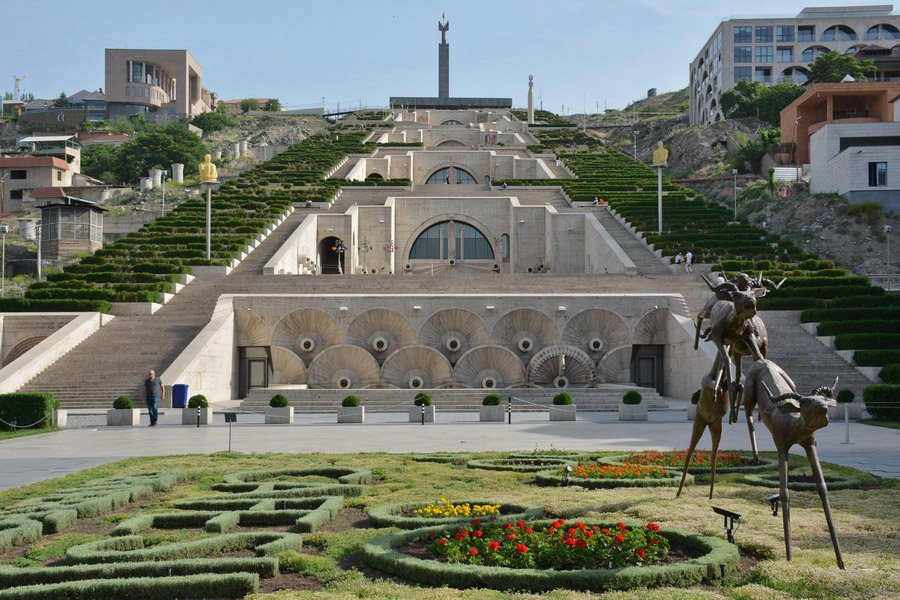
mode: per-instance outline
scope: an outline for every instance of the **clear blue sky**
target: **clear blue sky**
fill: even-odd
[[[731,14],[796,14],[804,7],[854,4],[845,0],[757,0],[753,3],[705,0],[457,0],[441,3],[430,0],[332,0],[328,1],[290,0],[156,0],[148,3],[129,0],[7,0],[1,4],[4,29],[12,34],[0,42],[0,90],[12,91],[14,75],[26,75],[22,88],[39,98],[103,87],[104,47],[188,49],[203,68],[204,85],[223,99],[250,97],[278,97],[287,106],[317,105],[323,96],[330,109],[338,102],[385,106],[390,95],[437,96],[437,21],[443,11],[450,21],[450,96],[512,97],[515,106],[525,106],[528,75],[533,73],[545,110],[579,112],[584,108],[619,108],[645,96],[648,87],[668,92],[688,85],[688,65],[720,21]]]

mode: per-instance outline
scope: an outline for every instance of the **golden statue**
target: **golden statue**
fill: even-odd
[[[662,141],[659,140],[657,149],[653,152],[652,161],[652,166],[666,166],[669,152],[668,150],[664,148]]]
[[[211,162],[211,154],[206,154],[203,162],[199,164],[199,176],[200,182],[213,182],[217,181],[217,168],[215,164]]]

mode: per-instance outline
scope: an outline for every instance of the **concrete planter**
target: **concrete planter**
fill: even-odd
[[[697,411],[697,405],[695,404],[689,404],[687,408],[687,420],[693,421],[695,418]]]
[[[109,409],[107,412],[107,426],[138,426],[140,423],[140,409]]]
[[[269,407],[266,409],[265,420],[265,424],[293,424],[294,418],[294,407]]]
[[[182,411],[182,425],[197,425],[197,408],[184,408]],[[213,418],[213,408],[200,408],[200,425],[207,425],[212,424]]]
[[[505,422],[505,417],[506,407],[499,405],[482,405],[479,410],[480,420],[482,422]]]
[[[550,421],[575,421],[576,419],[577,406],[574,404],[569,405],[551,405],[549,409]]]
[[[416,422],[420,423],[422,420],[422,407],[416,406],[411,406],[409,409],[409,422]],[[436,414],[435,405],[425,406],[425,422],[435,422],[436,418]]]
[[[640,404],[631,404],[633,405],[619,404],[619,421],[648,421],[648,412],[646,405]]]
[[[67,410],[54,410],[52,417],[52,423],[55,427],[64,428],[67,426]]]
[[[365,409],[362,405],[358,407],[338,407],[337,412],[337,423],[364,423],[365,417]]]
[[[855,401],[850,403],[839,403],[832,407],[828,407],[828,417],[831,422],[842,422],[844,419],[844,406],[848,408],[849,419],[854,420],[858,420],[862,418],[862,413],[864,406],[864,402],[859,401]]]

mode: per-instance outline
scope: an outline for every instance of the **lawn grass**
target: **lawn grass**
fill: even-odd
[[[896,429],[900,429],[900,422],[896,421],[885,421],[874,419],[860,419],[858,422],[862,424],[889,428]]]
[[[60,431],[60,427],[53,427],[38,429],[19,429],[14,432],[10,431],[0,431],[0,441],[27,436],[47,433],[52,432]]]
[[[712,505],[728,508],[744,516],[735,537],[742,551],[759,559],[752,573],[742,573],[722,583],[685,589],[670,588],[607,593],[601,597],[616,600],[760,600],[798,598],[836,599],[900,598],[900,530],[893,525],[892,515],[900,514],[899,480],[883,480],[850,468],[825,463],[825,473],[860,477],[867,489],[834,491],[830,498],[848,572],[837,570],[818,496],[813,492],[791,492],[794,561],[785,562],[781,517],[773,517],[764,496],[775,491],[739,483],[740,474],[718,476],[714,500],[710,501],[702,477],[677,500],[672,488],[589,490],[574,488],[541,488],[530,483],[534,474],[466,468],[459,464],[414,462],[411,455],[376,453],[330,455],[324,454],[259,454],[217,453],[204,455],[135,458],[100,466],[56,479],[0,493],[0,507],[115,474],[174,469],[187,470],[190,480],[159,496],[129,504],[100,520],[110,524],[142,512],[168,509],[174,499],[208,495],[210,484],[221,480],[223,474],[249,470],[325,466],[353,466],[372,470],[376,480],[362,497],[346,498],[345,506],[364,510],[382,504],[472,497],[543,506],[553,517],[654,521],[663,526],[723,537],[720,518],[711,511]],[[299,573],[318,580],[325,589],[255,594],[254,599],[343,600],[352,598],[430,600],[495,600],[510,598],[525,600],[587,600],[598,595],[561,590],[540,594],[420,587],[354,567],[362,543],[394,529],[376,529],[362,522],[362,526],[346,529],[325,527],[315,534],[304,534],[303,552],[288,552],[280,558],[283,571]],[[65,533],[44,537],[27,550],[26,557],[57,556],[77,535]],[[156,545],[206,536],[195,530],[148,531],[149,542]],[[803,457],[791,456],[791,464],[800,471],[806,466]],[[502,454],[484,452],[475,458],[499,458]]]

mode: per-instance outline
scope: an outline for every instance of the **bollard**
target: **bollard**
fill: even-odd
[[[845,430],[845,439],[844,444],[853,444],[850,440],[850,432],[849,411],[849,407],[848,403],[844,403]]]
[[[199,429],[201,422],[201,409],[199,405],[198,404],[197,413],[197,426]]]
[[[425,423],[425,411],[426,413],[424,402],[421,408],[421,423],[424,427]]]
[[[512,411],[511,404],[512,398],[510,395],[508,398],[508,424],[511,424]]]

